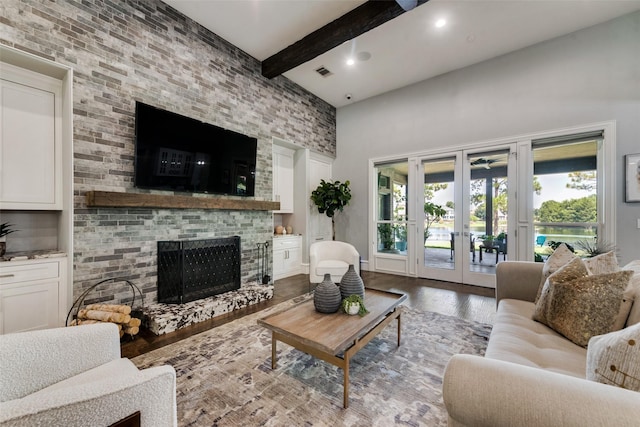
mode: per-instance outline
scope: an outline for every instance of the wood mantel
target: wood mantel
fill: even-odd
[[[272,201],[264,201],[249,199],[232,199],[217,197],[201,197],[170,195],[139,193],[133,193],[98,191],[88,191],[86,194],[87,207],[122,207],[185,209],[213,209],[236,210],[251,210],[268,211],[280,209],[280,202]]]

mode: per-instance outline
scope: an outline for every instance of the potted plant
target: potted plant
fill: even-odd
[[[609,242],[602,240],[598,240],[597,237],[592,240],[585,239],[576,241],[574,246],[585,253],[587,257],[592,257],[612,251],[616,249],[615,245]]]
[[[326,214],[326,216],[330,217],[332,222],[332,237],[335,241],[335,225],[334,216],[337,210],[338,211],[342,212],[344,207],[348,204],[351,198],[351,192],[349,187],[350,183],[348,180],[343,183],[339,181],[327,182],[323,178],[316,189],[312,191],[310,198],[317,207],[320,214]]]
[[[342,307],[345,313],[352,315],[359,314],[357,315],[363,316],[368,313],[368,311],[365,306],[364,301],[359,295],[351,295],[342,300]]]
[[[483,242],[484,247],[486,248],[490,248],[494,246],[494,240],[496,239],[494,235],[483,235],[479,237]]]
[[[405,225],[400,225],[395,227],[395,231],[396,237],[398,240],[395,244],[397,250],[401,252],[405,251],[407,246],[407,226]]]
[[[386,251],[394,251],[394,239],[393,235],[394,233],[393,226],[388,223],[378,224],[378,230],[380,241],[382,245],[382,249]]]
[[[18,230],[15,230],[11,229],[12,225],[8,223],[3,223],[1,224],[0,225],[0,256],[4,255],[6,251],[6,236]]]

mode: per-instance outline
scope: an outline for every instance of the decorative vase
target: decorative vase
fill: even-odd
[[[0,244],[0,256],[3,256],[6,252],[6,243],[5,241],[1,241]]]
[[[361,278],[355,270],[353,264],[350,264],[347,271],[343,276],[340,283],[340,291],[342,299],[346,298],[351,295],[359,295],[364,301],[364,284]]]
[[[332,282],[330,274],[326,273],[323,280],[315,289],[314,294],[314,304],[316,311],[323,313],[336,313],[340,307],[342,299],[340,289]]]

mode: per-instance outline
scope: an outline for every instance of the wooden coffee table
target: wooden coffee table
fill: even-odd
[[[397,319],[398,325],[397,342],[399,347],[401,339],[401,311],[398,306],[408,298],[403,294],[369,289],[365,289],[365,306],[370,312],[362,317],[356,315],[350,316],[341,311],[331,314],[325,314],[315,311],[312,299],[291,308],[258,320],[258,324],[272,330],[272,369],[276,369],[277,363],[276,355],[277,341],[281,341],[313,356],[341,368],[344,375],[343,381],[344,385],[343,406],[347,409],[349,402],[349,364],[351,358],[393,320]]]

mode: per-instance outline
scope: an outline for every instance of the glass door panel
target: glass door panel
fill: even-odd
[[[418,207],[419,211],[417,215],[419,226],[423,231],[418,235],[423,238],[422,253],[417,255],[422,261],[419,271],[420,276],[450,281],[461,281],[462,276],[461,259],[465,251],[457,249],[461,247],[459,219],[461,215],[456,215],[456,197],[460,197],[456,182],[461,180],[461,171],[457,165],[458,154],[451,157],[422,160],[421,164],[422,186],[420,195],[422,200]]]
[[[508,260],[509,246],[509,214],[510,206],[509,165],[511,157],[509,148],[495,151],[466,153],[465,171],[466,183],[464,238],[469,242],[471,255],[465,266],[465,282],[483,286],[495,287],[495,270],[498,262]]]

